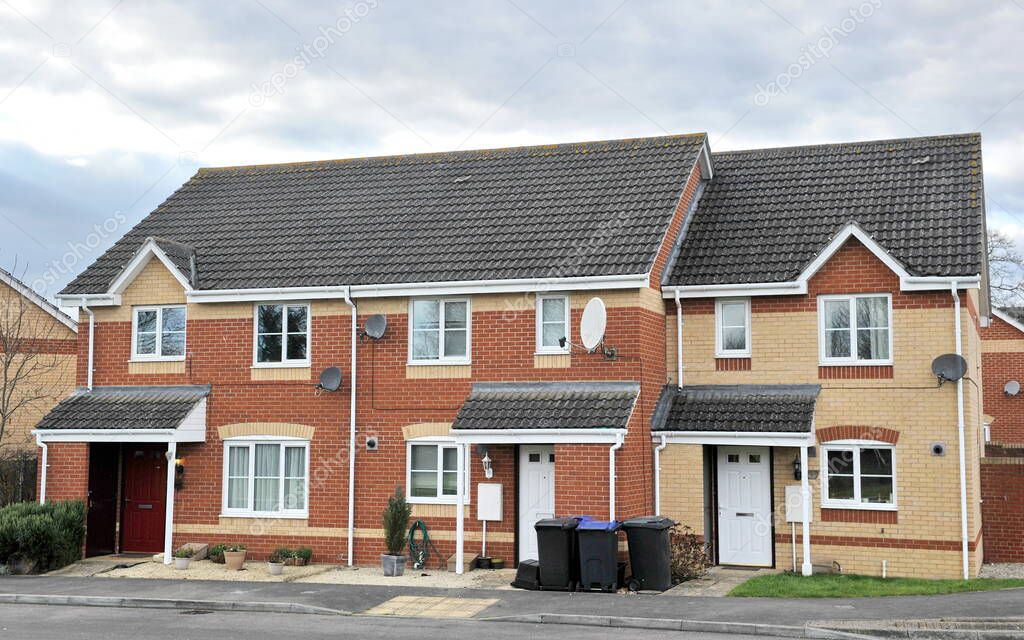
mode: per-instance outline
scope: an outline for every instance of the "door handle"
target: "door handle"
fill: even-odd
[[[735,517],[754,517],[754,513],[750,512],[737,512]]]

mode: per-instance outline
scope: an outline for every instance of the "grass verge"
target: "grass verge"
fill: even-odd
[[[736,587],[728,595],[734,597],[822,598],[827,597],[866,597],[920,595],[933,595],[1024,587],[1024,579],[1008,579],[936,580],[909,578],[892,578],[884,579],[866,576],[842,574],[825,574],[805,577],[789,573],[757,576]]]

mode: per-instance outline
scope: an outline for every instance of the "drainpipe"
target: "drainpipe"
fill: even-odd
[[[683,318],[682,307],[678,289],[674,291],[676,308],[677,360],[677,386],[681,388],[683,385],[683,348],[682,344],[683,334]]]
[[[347,513],[348,524],[347,539],[347,566],[353,566],[355,524],[354,522],[355,510],[354,504],[355,498],[356,417],[357,343],[358,336],[357,309],[351,298],[351,286],[347,286],[344,295],[344,300],[351,310],[351,375],[349,446],[348,506]]]
[[[957,403],[960,489],[961,517],[961,537],[963,576],[965,580],[969,579],[969,544],[966,475],[965,430],[963,380],[962,378],[957,381]],[[958,292],[958,284],[955,279],[951,284],[951,292],[954,302],[954,310],[955,352],[962,357],[961,310],[960,298]]]
[[[622,433],[616,433],[616,443],[609,448],[609,504],[610,520],[615,520],[616,510],[616,451],[622,448],[624,441]]]
[[[39,434],[36,434],[36,444],[42,449],[41,462],[41,470],[39,498],[39,503],[44,505],[46,498],[46,491],[48,460],[48,447]]]
[[[661,453],[667,446],[667,438],[665,434],[660,435],[660,444],[655,448],[654,455],[655,506],[655,515],[661,515],[661,502],[660,479],[661,465],[660,461]]]
[[[81,307],[89,315],[88,344],[87,375],[87,387],[90,392],[93,388],[94,348],[94,333],[95,321],[94,312],[88,306],[84,298],[81,302]]]

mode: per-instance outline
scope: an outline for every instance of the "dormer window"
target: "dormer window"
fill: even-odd
[[[185,356],[186,334],[186,306],[148,306],[133,308],[132,360],[139,361],[183,360]]]

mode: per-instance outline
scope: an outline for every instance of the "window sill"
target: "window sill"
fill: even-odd
[[[411,497],[407,497],[405,502],[415,505],[432,505],[453,506],[457,506],[457,501],[453,499],[415,498]],[[470,505],[470,501],[467,497],[463,504],[466,506]]]
[[[751,358],[752,356],[751,352],[723,352],[719,353],[715,353],[715,357],[721,359],[736,359]]]
[[[309,517],[308,512],[304,513],[289,513],[257,512],[221,512],[218,517],[223,518],[258,519],[291,520],[307,520]]]
[[[863,504],[843,503],[827,502],[823,501],[821,505],[822,509],[844,510],[853,511],[882,511],[893,512],[898,511],[897,505],[893,504]]]
[[[555,356],[570,355],[570,349],[565,349],[563,350],[536,350],[534,354],[536,356]]]
[[[296,361],[297,362],[277,363],[255,363],[251,365],[251,369],[270,369],[293,368],[311,368],[311,361],[300,362]]]
[[[410,360],[406,362],[407,366],[468,366],[472,364],[472,361],[468,359],[440,359],[436,360]]]
[[[894,360],[877,360],[873,361],[853,360],[824,360],[819,362],[819,367],[878,367],[893,366]]]
[[[172,357],[146,358],[133,357],[128,360],[129,363],[137,364],[142,363],[151,363],[174,362],[184,362],[186,358],[183,356],[176,356]]]

